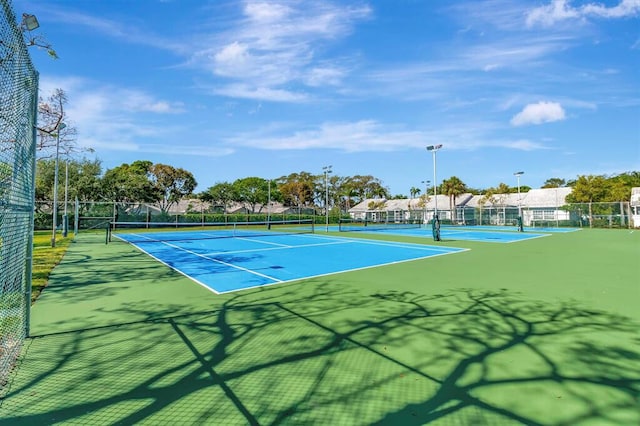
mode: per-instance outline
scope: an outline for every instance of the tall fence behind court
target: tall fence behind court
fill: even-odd
[[[23,30],[17,22],[9,0],[0,0],[0,386],[1,390],[28,334],[30,304],[32,239],[34,204],[35,144],[35,129],[37,109],[38,75],[31,61],[23,35]]]

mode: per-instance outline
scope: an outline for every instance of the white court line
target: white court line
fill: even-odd
[[[371,245],[377,245],[395,247],[443,252],[446,253],[453,253],[463,250],[459,248],[436,246],[420,244],[399,242],[376,240],[345,237],[334,237],[318,235],[307,235],[311,238],[327,239],[337,241],[342,240]]]
[[[218,263],[262,277],[277,282],[282,282],[282,280],[242,267],[197,253],[168,242],[164,242],[160,241],[160,243],[168,246],[211,261]],[[190,278],[190,276],[182,272],[178,269],[157,258],[157,257],[142,249],[133,243],[131,243],[135,246],[152,257],[158,260],[162,263],[177,271]]]
[[[432,257],[443,256],[460,252],[470,251],[472,249],[465,249],[467,248],[454,252],[446,252],[415,258],[389,262],[380,264],[371,265],[355,268],[347,269],[315,275],[300,277],[269,284],[265,284],[225,291],[213,291],[217,294],[224,294],[237,292],[257,288],[265,287],[280,284],[285,284],[298,281],[339,274],[344,273],[376,268],[376,267],[392,265],[410,262],[418,260],[427,259]]]
[[[170,247],[178,249],[202,258],[259,276],[263,277],[274,282],[268,283],[226,291],[217,291],[213,287],[202,282],[182,271],[168,264],[164,261],[136,245],[135,243],[131,243],[139,250],[212,292],[216,294],[223,294],[280,284],[315,278],[343,273],[408,262],[456,253],[470,250],[471,249],[452,248],[409,243],[390,242],[344,237],[335,237],[307,234],[301,235],[300,237],[324,240],[330,241],[326,243],[306,244],[286,247],[274,247],[261,249],[237,251],[238,252],[246,252],[291,249],[316,246],[324,246],[340,244],[351,244],[355,243],[423,250],[440,253],[420,257],[348,269],[309,276],[294,278],[287,280],[281,280],[258,272],[209,257],[209,254],[203,255],[183,248],[167,242],[160,242]],[[226,252],[227,255],[235,252]],[[255,241],[255,239],[247,239],[251,241]],[[160,241],[153,240],[155,243]],[[125,240],[115,235],[120,239]]]
[[[306,247],[325,246],[333,245],[350,244],[355,242],[353,241],[336,241],[334,242],[322,243],[308,244],[289,246],[274,247],[264,248],[250,249],[230,251],[216,252],[210,252],[204,254],[207,256],[243,253],[259,252],[268,251],[290,249],[302,248]]]
[[[262,244],[273,245],[283,247],[291,247],[290,245],[275,243],[276,242],[263,241],[259,239],[253,238],[239,237],[235,237],[235,239],[246,241],[256,242]]]

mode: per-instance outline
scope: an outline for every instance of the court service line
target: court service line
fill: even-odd
[[[293,246],[272,242],[267,241],[263,241],[259,239],[242,237],[235,237],[235,239],[246,241],[250,241],[268,245],[273,245],[275,246],[288,248]]]
[[[199,285],[217,294],[221,294],[221,293],[204,283],[200,281],[194,277],[171,265],[166,262],[158,257],[152,254],[136,244],[128,241],[124,239],[119,236],[114,234],[115,237],[131,245],[141,252],[152,258],[176,272],[193,281]]]
[[[161,242],[161,243],[173,248],[177,249],[202,258],[236,269],[256,275],[273,281],[278,283],[283,281],[274,277],[264,274],[236,265],[203,255],[184,248],[178,246],[174,244],[167,242]],[[160,262],[166,264],[173,269],[181,272],[179,269],[167,264],[167,263],[162,261]],[[137,247],[139,247],[133,243],[130,243]],[[146,250],[145,253],[150,254]],[[153,258],[158,258],[152,255]]]
[[[428,245],[408,243],[388,241],[374,240],[364,238],[336,237],[323,236],[319,235],[315,235],[311,238],[327,239],[335,241],[339,239],[352,242],[372,245],[376,245],[414,249],[434,251],[437,251],[445,253],[454,253],[464,249],[453,247],[445,247]]]
[[[246,287],[225,291],[216,291],[216,294],[223,294],[270,286],[290,283],[310,279],[314,279],[339,274],[381,267],[416,261],[425,259],[468,251],[471,250],[465,248],[458,251],[445,252],[429,255],[413,258],[393,261],[377,264],[345,269],[336,271],[301,277],[294,278],[273,283]],[[353,241],[357,243],[361,241],[355,240]]]
[[[310,247],[325,246],[335,245],[348,244],[356,243],[356,241],[335,241],[337,242],[323,243],[310,244],[287,246],[263,248],[251,249],[228,251],[208,252],[203,255],[206,256],[221,255],[230,254],[247,253],[269,251],[291,249]],[[255,241],[254,239],[249,241]]]

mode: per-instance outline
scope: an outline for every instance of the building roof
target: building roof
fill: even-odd
[[[533,189],[526,193],[522,205],[528,207],[559,207],[567,204],[566,198],[572,191],[572,187],[561,187],[559,188],[555,188]]]
[[[481,206],[485,208],[492,207],[516,207],[520,205],[525,208],[556,208],[566,204],[566,197],[573,191],[569,186],[559,188],[552,188],[532,189],[527,192],[518,193],[496,194],[492,197],[493,201],[489,200],[481,204],[484,195],[474,195],[469,192],[456,197],[456,207],[468,207],[477,208]],[[409,210],[409,206],[414,210],[425,209],[421,204],[421,197],[411,199],[395,199],[391,200],[379,199],[368,199],[364,200],[349,210],[350,213],[370,211],[369,203],[384,201],[385,205],[381,210],[387,211],[402,210]],[[437,205],[439,210],[451,210],[449,195],[437,194]],[[436,197],[430,196],[426,206],[427,210],[434,210],[436,206]],[[640,206],[640,187],[638,191],[637,199]]]

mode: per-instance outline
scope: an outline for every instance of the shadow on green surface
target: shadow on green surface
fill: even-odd
[[[528,301],[509,291],[456,290],[436,295],[421,295],[409,292],[390,292],[365,295],[338,281],[315,282],[303,297],[281,289],[259,289],[232,296],[217,309],[176,315],[172,306],[124,304],[118,310],[143,320],[51,334],[31,339],[23,361],[29,363],[29,371],[21,370],[1,400],[0,421],[10,424],[47,424],[58,422],[137,424],[141,423],[222,424],[365,424],[414,425],[452,421],[465,424],[637,424],[640,420],[640,346],[639,325],[626,318],[607,313],[586,310],[577,303],[554,304]]]

